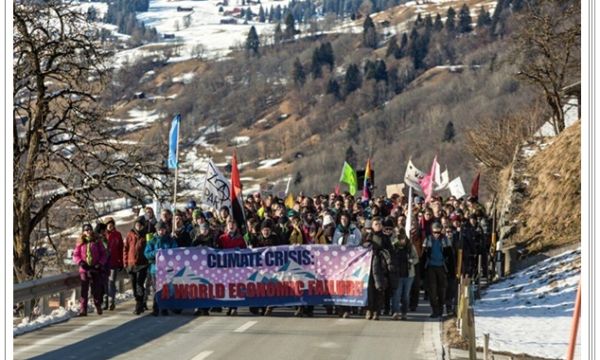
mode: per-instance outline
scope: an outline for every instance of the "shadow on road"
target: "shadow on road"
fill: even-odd
[[[128,352],[146,344],[198,318],[191,316],[180,316],[174,315],[167,317],[155,317],[148,315],[125,323],[119,326],[77,342],[32,358],[30,359],[84,359],[88,360],[101,359],[108,359]]]

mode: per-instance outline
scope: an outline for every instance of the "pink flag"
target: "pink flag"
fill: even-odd
[[[439,165],[437,162],[437,154],[433,161],[432,166],[430,172],[423,177],[419,182],[421,186],[422,190],[426,197],[424,202],[429,202],[433,194],[433,191],[436,172],[439,172]]]

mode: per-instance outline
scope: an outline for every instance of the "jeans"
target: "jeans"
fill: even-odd
[[[409,296],[411,289],[414,277],[404,277],[400,278],[398,286],[394,292],[392,299],[392,309],[393,313],[399,313],[406,314],[408,310]],[[401,308],[399,307],[401,303]]]
[[[116,292],[116,283],[118,272],[121,270],[117,269],[110,269],[109,275],[108,278],[108,295],[111,299],[113,304],[115,302]]]
[[[145,296],[145,292],[144,285],[146,281],[147,273],[147,268],[143,268],[138,271],[131,271],[129,274],[130,281],[135,298],[136,302],[136,306],[141,306]]]

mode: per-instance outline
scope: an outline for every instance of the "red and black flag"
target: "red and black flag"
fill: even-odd
[[[477,175],[475,178],[472,183],[471,189],[471,193],[470,195],[476,199],[478,199],[479,191],[480,176],[480,172],[479,171]]]
[[[237,155],[235,149],[234,149],[232,161],[230,197],[231,201],[231,214],[238,227],[243,234],[245,226],[245,219],[243,203],[242,190],[242,185],[240,179],[238,168],[237,159]]]

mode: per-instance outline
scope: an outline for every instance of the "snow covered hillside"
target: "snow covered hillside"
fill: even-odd
[[[581,250],[578,248],[547,259],[492,285],[485,290],[481,300],[475,302],[475,324],[478,344],[483,344],[483,333],[490,333],[490,348],[494,351],[500,351],[549,358],[564,358],[567,350],[576,294],[581,271]]]
[[[223,1],[216,0],[200,1],[182,1],[154,0],[150,3],[149,12],[137,13],[137,19],[144,22],[148,26],[155,27],[161,35],[170,34],[175,35],[175,41],[184,44],[179,61],[191,57],[196,45],[201,44],[206,49],[208,57],[216,57],[225,55],[229,52],[231,47],[244,42],[250,28],[254,24],[259,35],[272,31],[276,25],[252,21],[245,25],[243,20],[224,15],[224,13],[230,12],[234,14],[242,8],[250,8],[254,14],[258,14],[261,3],[264,9],[279,5],[282,7],[288,4],[288,0],[277,1],[265,0],[258,4],[254,2],[250,5],[242,6],[241,1],[231,0],[228,6],[223,5]],[[237,24],[222,24],[221,20],[237,21]],[[192,11],[177,11],[182,9],[192,9]],[[223,12],[219,12],[219,7],[223,7]],[[189,16],[189,20],[184,19]]]

